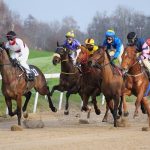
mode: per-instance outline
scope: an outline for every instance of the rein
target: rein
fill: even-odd
[[[73,73],[61,72],[62,74],[71,75],[73,75],[77,73],[75,72]]]
[[[135,77],[142,75],[145,71],[144,71],[140,73],[135,75],[129,74],[130,73],[125,73],[125,75]]]
[[[143,74],[145,71],[143,71],[138,74],[133,75],[128,73],[125,73],[125,75],[133,77],[137,77]],[[137,60],[131,67],[129,67],[128,71],[130,69],[140,61]]]
[[[106,64],[101,65],[96,61],[95,63],[98,68],[100,69],[110,64],[110,62]]]
[[[11,63],[7,64],[0,64],[0,66],[11,65]]]
[[[73,75],[77,73],[76,72],[72,73],[66,72],[61,72],[61,74],[69,75]],[[60,62],[67,62],[68,60],[69,59],[65,59]]]

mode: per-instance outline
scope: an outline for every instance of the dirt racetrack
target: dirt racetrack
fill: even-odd
[[[0,150],[150,150],[150,131],[141,131],[142,127],[147,127],[148,125],[147,115],[144,115],[139,112],[139,117],[133,119],[134,104],[130,104],[129,109],[130,114],[128,118],[128,122],[126,127],[114,128],[112,123],[113,121],[111,115],[109,115],[109,122],[105,123],[101,122],[104,112],[105,108],[101,106],[102,114],[98,117],[92,110],[90,121],[89,119],[89,124],[83,124],[79,123],[79,117],[80,112],[79,108],[70,108],[70,116],[64,116],[63,111],[60,111],[56,113],[48,112],[44,112],[36,114],[29,114],[32,120],[42,119],[45,125],[45,127],[41,129],[28,129],[24,128],[23,131],[10,131],[10,126],[17,123],[17,117],[9,118],[0,118]],[[85,114],[82,114],[81,118],[85,118]]]

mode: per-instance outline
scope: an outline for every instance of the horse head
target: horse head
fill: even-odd
[[[90,58],[88,62],[90,64],[88,65],[95,66],[95,68],[98,64],[102,64],[104,62],[105,56],[106,47],[100,46],[99,45],[99,49],[93,53],[93,54]]]
[[[61,45],[59,45],[58,41],[57,43],[57,47],[55,52],[53,56],[53,60],[52,61],[54,65],[56,65],[62,61],[62,60],[67,59],[68,55],[70,52],[70,50],[69,50],[65,47]]]
[[[88,62],[89,56],[89,52],[86,48],[85,46],[81,46],[80,48],[81,50],[77,58],[76,63],[79,64],[87,64]]]
[[[137,61],[138,62],[136,55],[136,50],[135,46],[127,46],[124,51],[122,55],[122,61],[121,65],[122,69],[126,72],[133,66],[134,66],[134,63],[135,65]]]

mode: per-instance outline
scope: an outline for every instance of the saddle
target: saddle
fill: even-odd
[[[113,70],[113,72],[114,74],[123,76],[123,74],[121,68],[113,63],[111,63]]]
[[[30,70],[32,72],[28,73],[27,74],[26,70],[20,63],[17,59],[11,59],[12,64],[14,67],[18,67],[19,68],[25,73],[26,77],[26,81],[34,81],[36,75],[37,77],[38,73],[34,67],[30,65],[29,64]]]

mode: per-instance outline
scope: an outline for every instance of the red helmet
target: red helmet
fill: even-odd
[[[149,37],[146,41],[147,45],[150,46],[150,39]]]

